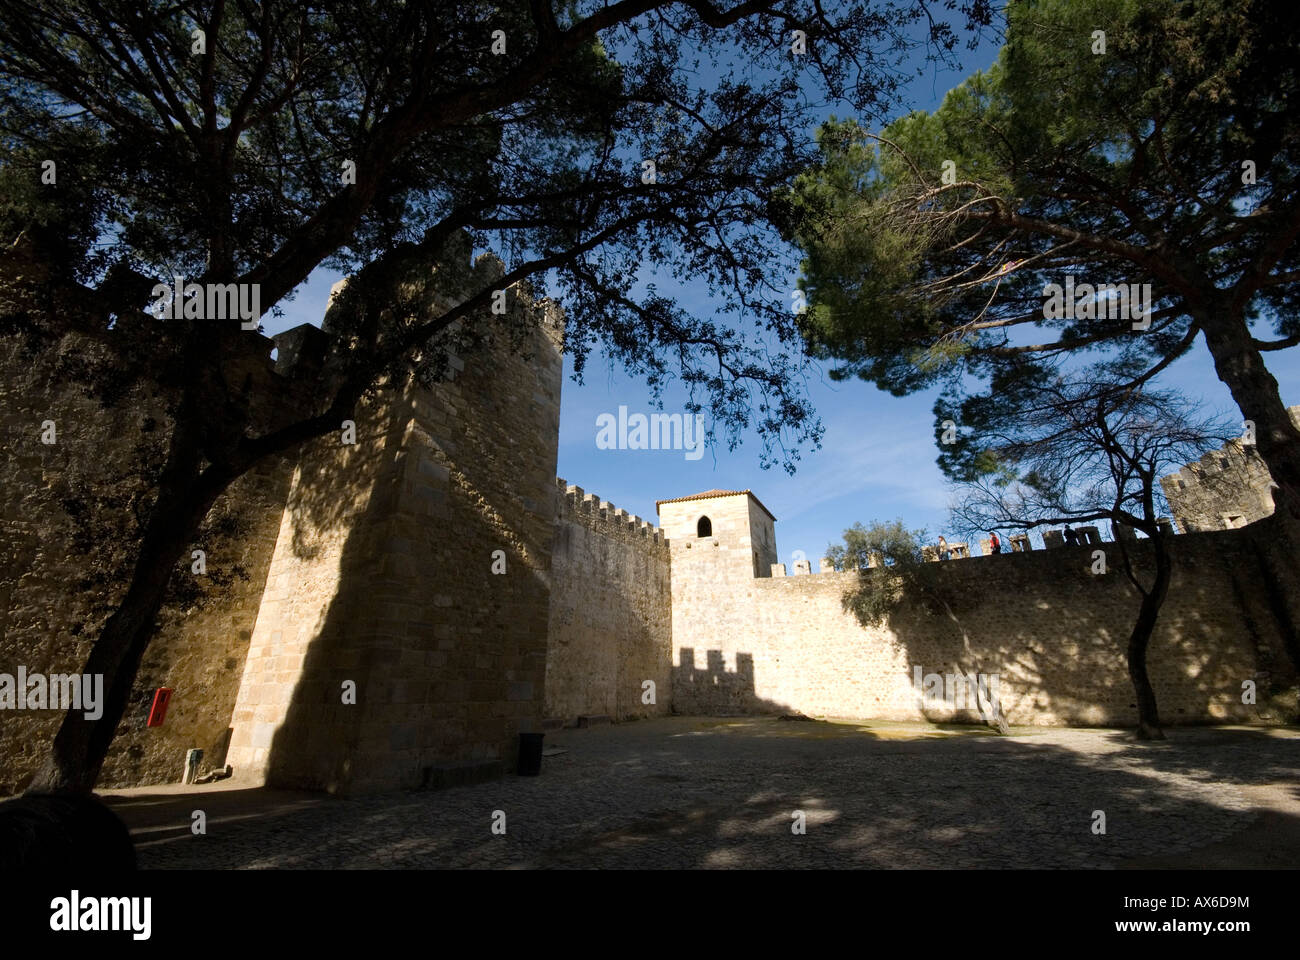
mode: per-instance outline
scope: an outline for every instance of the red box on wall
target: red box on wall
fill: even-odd
[[[173,692],[172,688],[157,688],[154,698],[147,723],[147,727],[155,727],[163,724],[168,705]]]

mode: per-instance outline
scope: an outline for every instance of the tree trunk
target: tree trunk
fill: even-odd
[[[1227,386],[1244,419],[1254,421],[1257,451],[1268,467],[1277,488],[1274,492],[1275,509],[1295,522],[1300,522],[1300,432],[1292,422],[1280,396],[1276,380],[1265,366],[1260,351],[1254,346],[1252,335],[1240,310],[1233,310],[1226,304],[1211,304],[1212,313],[1199,318],[1220,380]]]
[[[27,790],[42,793],[89,793],[93,788],[124,712],[138,668],[156,626],[156,617],[164,601],[168,584],[179,560],[185,555],[211,505],[235,477],[228,474],[200,473],[200,459],[197,448],[178,425],[135,565],[131,581],[121,603],[105,623],[87,659],[83,673],[104,675],[103,713],[97,720],[87,720],[81,711],[68,711],[58,731],[48,758]]]
[[[1286,586],[1296,581],[1291,559],[1300,549],[1300,435],[1281,400],[1276,381],[1265,366],[1240,310],[1233,310],[1226,303],[1212,305],[1218,312],[1196,317],[1202,326],[1220,380],[1228,387],[1244,418],[1255,423],[1257,449],[1277,486],[1274,490],[1274,519],[1269,526],[1282,541],[1264,554],[1270,576],[1283,591],[1291,620],[1300,622],[1300,598]],[[1300,674],[1300,643],[1293,633],[1287,636],[1284,646],[1296,672]]]
[[[1136,696],[1139,719],[1137,737],[1144,740],[1165,739],[1161,726],[1156,698],[1148,675],[1146,657],[1152,635],[1171,580],[1171,565],[1167,547],[1162,535],[1151,537],[1156,559],[1156,575],[1151,589],[1144,593],[1138,616],[1130,636],[1127,649],[1128,670]]]

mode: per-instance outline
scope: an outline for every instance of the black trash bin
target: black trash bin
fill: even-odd
[[[519,753],[516,771],[518,775],[535,776],[540,774],[542,759],[544,733],[519,733]]]

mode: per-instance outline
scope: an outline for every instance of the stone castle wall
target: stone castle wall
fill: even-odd
[[[130,505],[150,496],[139,475],[162,455],[171,427],[165,397],[137,389],[118,404],[106,407],[55,371],[62,359],[86,357],[96,346],[72,334],[30,353],[16,337],[0,344],[0,389],[5,455],[0,484],[0,673],[80,674],[93,642],[124,590],[121,575],[134,561],[135,532],[119,525]],[[162,609],[157,634],[145,654],[99,783],[106,788],[179,781],[188,748],[205,749],[205,762],[220,765],[225,755],[230,717],[261,598],[289,476],[283,463],[271,463],[241,478],[213,507],[206,524],[207,534],[194,547],[205,551],[206,576],[194,576],[190,558],[175,576],[172,599]],[[0,710],[0,796],[21,791],[35,774],[62,719],[62,710]],[[174,689],[163,726],[145,726],[156,687]],[[54,420],[56,443],[41,443],[43,421]],[[270,341],[265,341],[267,376],[270,370]]]
[[[557,309],[522,296],[517,300],[533,322],[520,340],[488,334],[470,365],[452,357],[453,378],[432,388],[383,389],[357,413],[355,446],[332,434],[306,447],[295,461],[275,461],[241,478],[211,511],[200,547],[206,551],[207,578],[177,571],[178,597],[164,608],[98,784],[107,787],[177,782],[188,748],[203,747],[209,768],[229,762],[240,779],[343,792],[418,786],[465,768],[511,769],[520,732],[542,729],[563,327]],[[73,386],[54,366],[60,356],[77,359],[94,345],[71,339],[28,356],[17,338],[5,338],[0,363],[6,453],[0,555],[0,672],[79,673],[104,619],[119,600],[138,536],[113,524],[149,493],[144,462],[166,448],[168,399],[141,391],[108,410]],[[0,711],[0,795],[23,790],[45,757],[63,711]],[[324,331],[307,325],[278,336],[252,357],[256,376],[270,377],[323,348]],[[154,688],[175,689],[164,725],[145,727]],[[474,269],[477,283],[500,277],[500,265],[482,257]],[[58,443],[41,444],[41,423],[56,420]],[[343,683],[355,684],[354,703],[343,703]]]
[[[553,547],[546,686],[546,715],[570,723],[582,715],[599,715],[621,720],[667,714],[671,708],[671,605],[669,549],[660,529],[558,479],[559,496]],[[653,681],[653,703],[645,703],[646,681]]]
[[[233,715],[230,761],[238,775],[274,785],[348,793],[422,786],[463,767],[513,769],[520,732],[540,731],[542,723],[561,372],[560,321],[554,309],[539,307],[539,322],[525,349],[493,339],[447,383],[386,391],[357,415],[357,445],[344,447],[337,437],[323,437],[304,452],[295,474]],[[355,703],[344,702],[348,684],[355,690]]]
[[[865,628],[842,605],[858,574],[841,572],[728,581],[723,590],[715,588],[707,565],[678,562],[700,547],[673,544],[674,709],[683,713],[798,713],[836,717],[908,720],[979,719],[976,710],[917,703],[913,671],[919,665],[925,674],[998,674],[1002,706],[1012,724],[1131,724],[1137,719],[1123,651],[1140,599],[1120,569],[1117,546],[1108,542],[1109,573],[1091,574],[1093,545],[930,563],[923,572],[957,596],[951,613],[930,614],[907,597],[885,625]],[[1269,669],[1287,670],[1278,625],[1271,616],[1248,531],[1180,536],[1174,543],[1176,573],[1147,658],[1163,719],[1168,723],[1258,718],[1254,707],[1241,704],[1242,681],[1261,679]],[[1147,562],[1141,543],[1133,546],[1140,568]]]

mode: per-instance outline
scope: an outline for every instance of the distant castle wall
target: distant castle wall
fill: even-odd
[[[955,592],[954,621],[944,611],[930,616],[914,598],[905,597],[884,626],[864,628],[842,603],[857,582],[857,573],[839,572],[760,578],[714,590],[705,575],[682,575],[673,567],[674,708],[681,713],[799,713],[837,717],[909,720],[978,719],[976,710],[918,703],[913,679],[918,665],[924,674],[997,674],[1002,705],[1012,724],[1131,724],[1137,720],[1124,650],[1140,599],[1121,571],[1115,543],[931,563],[922,572]],[[1168,723],[1257,718],[1255,707],[1241,704],[1242,681],[1261,679],[1272,669],[1287,670],[1278,625],[1270,616],[1248,531],[1180,536],[1174,541],[1175,575],[1147,660],[1163,718]],[[1093,549],[1107,550],[1109,573],[1091,574]],[[1129,545],[1142,565],[1148,561],[1141,542]]]
[[[602,715],[617,719],[664,715],[671,710],[671,604],[669,548],[660,529],[558,479],[559,496],[553,547],[546,686],[546,715],[569,722],[582,715]]]

